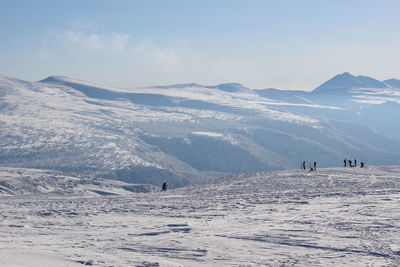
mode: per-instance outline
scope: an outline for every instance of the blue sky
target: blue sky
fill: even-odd
[[[367,75],[379,79],[400,78],[400,31],[400,0],[275,0],[229,0],[196,0],[124,0],[105,1],[101,0],[0,0],[0,74],[32,81],[39,80],[50,75],[62,75],[109,86],[128,87],[194,82],[209,85],[227,82],[237,82],[252,88],[270,88],[311,90],[334,75],[347,71],[357,75]]]

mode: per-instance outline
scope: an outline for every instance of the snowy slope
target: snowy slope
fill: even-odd
[[[230,83],[213,86],[205,86],[193,83],[189,84],[143,88],[123,89],[104,87],[61,76],[51,76],[39,82],[28,82],[0,75],[0,166],[62,171],[67,176],[83,175],[116,179],[132,183],[150,183],[158,186],[165,180],[173,187],[199,182],[222,175],[298,168],[301,161],[318,161],[319,166],[337,166],[344,157],[355,157],[372,164],[400,164],[400,128],[397,122],[399,91],[392,86],[385,88],[353,88],[351,84],[345,93],[334,90],[337,97],[316,92],[286,91],[268,89],[259,91],[250,89],[238,84]],[[349,80],[366,80],[356,77]]]
[[[78,197],[72,196],[2,197],[0,203],[0,266],[80,266],[84,264],[96,266],[398,266],[400,262],[400,168],[396,166],[370,167],[364,168],[342,168],[320,169],[315,172],[289,171],[251,174],[221,178],[205,185],[190,186],[164,192],[140,193],[123,196]]]
[[[35,169],[0,167],[0,196],[19,196],[23,195],[35,197],[37,195],[55,195],[59,196],[64,195],[95,195],[125,195],[135,192],[149,192],[157,190],[158,191],[157,187],[146,184],[130,184],[119,181],[102,179],[97,179],[93,177],[75,177],[67,176],[60,172]]]

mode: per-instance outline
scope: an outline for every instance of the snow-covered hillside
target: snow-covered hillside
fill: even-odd
[[[357,158],[369,164],[400,164],[400,128],[398,121],[400,90],[395,87],[397,80],[377,81],[371,78],[344,73],[335,77],[312,92],[298,91],[284,91],[273,89],[253,90],[238,84],[230,83],[213,86],[205,86],[193,83],[188,84],[143,88],[123,89],[104,87],[62,76],[51,76],[39,82],[28,82],[0,75],[0,166],[20,168],[35,168],[60,171],[69,176],[83,175],[116,179],[132,183],[150,183],[158,186],[166,180],[172,187],[203,181],[223,175],[298,168],[302,161],[317,161],[320,167],[338,166],[345,157]]]
[[[400,266],[400,167],[391,166],[373,167],[361,168],[336,168],[313,171],[291,171],[251,174],[221,178],[204,185],[190,186],[164,192],[139,193],[122,196],[51,196],[47,195],[2,197],[0,203],[0,266],[80,266],[84,265],[103,266]]]
[[[89,195],[123,195],[131,193],[158,191],[157,187],[147,184],[130,184],[119,181],[104,179],[98,179],[94,177],[75,177],[67,176],[60,172],[35,169],[18,168],[0,167],[0,196],[22,196],[22,195],[35,197],[38,195]]]

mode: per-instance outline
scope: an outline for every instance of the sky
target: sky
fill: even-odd
[[[357,75],[366,75],[381,80],[400,77],[400,15],[400,1],[396,0],[217,0],[37,0],[0,0],[0,74],[30,81],[37,81],[51,75],[61,75],[98,84],[123,88],[196,82],[205,85],[213,85],[228,82],[238,82],[249,88],[260,89],[267,88],[311,90],[337,74],[347,72]]]

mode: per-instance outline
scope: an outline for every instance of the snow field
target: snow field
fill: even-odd
[[[2,197],[0,203],[0,225],[2,232],[0,239],[0,266],[44,266],[43,262],[58,266],[90,264],[94,266],[398,266],[400,262],[400,167],[383,167],[322,169],[315,172],[291,171],[251,174],[223,178],[204,185],[190,186],[165,192],[139,193],[121,196],[26,196]]]

